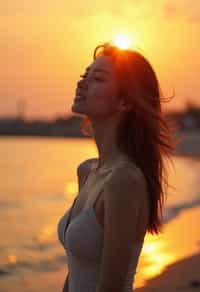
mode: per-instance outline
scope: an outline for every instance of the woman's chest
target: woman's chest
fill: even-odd
[[[97,198],[97,197],[103,186],[103,182],[104,182],[103,176],[96,176],[91,174],[85,184],[81,189],[78,194],[71,209],[71,213],[70,216],[71,220],[75,219],[81,212],[92,207]],[[103,203],[103,196],[100,197],[98,201],[97,210],[96,210],[99,214],[99,207],[100,209]]]

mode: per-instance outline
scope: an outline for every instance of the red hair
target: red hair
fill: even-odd
[[[105,43],[95,48],[93,56],[94,61],[98,56],[109,56],[114,66],[114,71],[118,79],[119,85],[119,94],[129,101],[132,105],[132,109],[125,114],[124,118],[119,123],[117,131],[117,144],[120,150],[128,156],[142,171],[147,181],[150,206],[150,216],[147,230],[148,232],[157,234],[162,231],[163,223],[163,211],[165,194],[168,192],[163,188],[169,186],[167,179],[167,171],[164,161],[165,157],[172,162],[170,158],[174,151],[178,140],[173,135],[176,130],[175,125],[167,121],[161,109],[161,101],[169,101],[170,99],[161,97],[161,92],[156,75],[151,65],[143,55],[136,51],[130,50],[122,50],[108,43]],[[93,136],[92,126],[89,118],[85,117],[81,124],[81,132],[87,136]],[[85,129],[89,124],[90,130]],[[97,55],[97,51],[101,48],[102,49]]]

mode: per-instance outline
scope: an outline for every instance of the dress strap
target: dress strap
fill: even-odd
[[[82,185],[82,188],[86,183],[86,182],[88,179],[89,175],[91,172],[91,165],[89,169],[89,170],[85,177],[84,181]],[[77,199],[79,195],[79,193],[78,193],[75,198],[72,205],[70,212],[70,216],[69,217],[71,216],[71,212]]]
[[[85,177],[84,181],[82,185],[82,187],[86,184],[86,180],[87,181],[89,176],[91,172],[91,165],[89,169],[89,170]]]
[[[112,172],[113,171],[109,171],[109,173],[107,173],[106,177],[102,185],[101,186],[99,191],[92,205],[93,205],[94,208],[96,204],[96,203],[100,197],[100,196],[104,189],[104,187],[109,177],[109,176]]]
[[[70,223],[71,219],[72,210],[73,210],[75,203],[79,196],[79,191],[78,193],[74,199],[71,207],[70,207],[68,219],[65,226],[63,234],[63,238],[64,238],[65,232]],[[85,179],[83,183],[82,187],[84,186],[88,178],[91,171],[91,165],[89,169],[89,170],[85,177]]]

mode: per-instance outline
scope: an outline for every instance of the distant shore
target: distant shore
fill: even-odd
[[[178,261],[166,267],[165,271],[158,276],[154,278],[147,280],[145,287],[141,288],[136,288],[135,291],[138,292],[174,292],[181,291],[191,292],[200,291],[200,251],[199,253],[187,258]]]
[[[200,157],[200,130],[192,130],[190,131],[179,131],[177,134],[178,138],[180,138],[183,140],[177,145],[176,150],[176,155],[187,156],[195,156]]]
[[[200,130],[196,129],[197,130],[182,130],[177,132],[176,136],[181,139],[180,143],[176,146],[175,155],[179,156],[191,156],[200,157]],[[68,130],[66,128],[66,136],[63,136],[61,133],[57,132],[55,133],[51,128],[51,131],[45,135],[43,134],[40,135],[35,133],[33,135],[25,133],[20,135],[19,134],[7,133],[5,134],[1,133],[0,138],[3,137],[19,137],[23,136],[32,137],[59,138],[70,138],[87,139],[91,139],[91,138],[84,136],[80,133],[72,131],[71,129],[71,135],[67,135]]]

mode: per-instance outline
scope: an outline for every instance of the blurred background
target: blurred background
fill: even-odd
[[[58,239],[57,226],[59,219],[70,206],[78,191],[76,170],[79,163],[86,159],[97,156],[96,145],[92,139],[83,136],[80,130],[81,116],[71,112],[77,81],[91,62],[94,48],[99,44],[126,35],[131,41],[131,48],[138,50],[150,61],[157,75],[164,95],[169,97],[174,91],[175,96],[169,103],[162,103],[164,115],[177,125],[177,136],[183,139],[177,146],[176,152],[173,158],[175,169],[169,167],[169,183],[175,187],[169,190],[165,213],[164,232],[158,236],[147,234],[135,276],[134,286],[137,291],[176,291],[181,288],[191,292],[200,289],[200,230],[197,225],[200,215],[200,87],[199,79],[200,67],[199,51],[200,47],[200,2],[187,0],[142,0],[106,1],[28,0],[0,0],[0,26],[1,30],[0,41],[1,68],[0,73],[0,153],[1,157],[0,210],[1,215],[0,226],[0,292],[24,291],[35,292],[47,289],[51,292],[61,291],[67,272],[67,264],[65,252]]]

